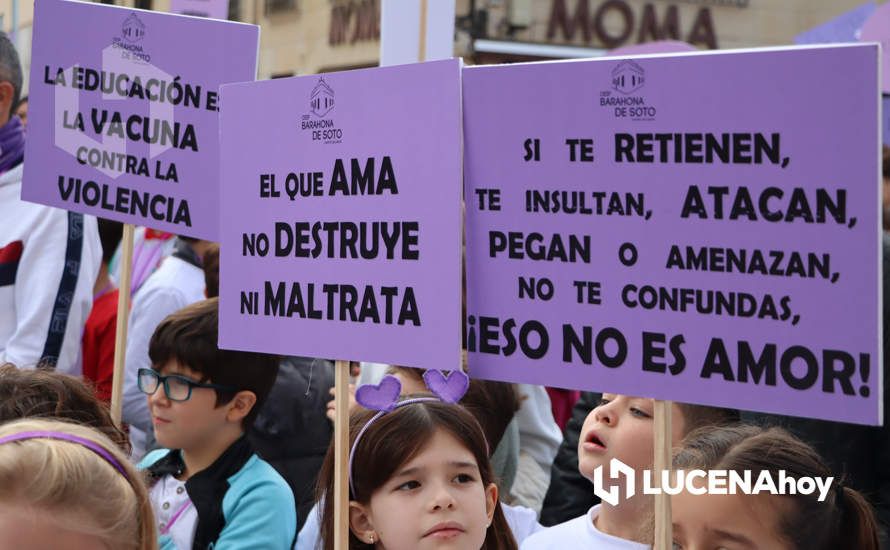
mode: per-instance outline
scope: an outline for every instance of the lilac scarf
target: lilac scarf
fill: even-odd
[[[5,173],[23,161],[25,141],[24,126],[18,116],[13,116],[6,125],[0,128],[0,174]]]

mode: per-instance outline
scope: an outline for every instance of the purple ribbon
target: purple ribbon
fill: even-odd
[[[13,116],[0,130],[0,174],[5,173],[17,165],[22,161],[24,156],[25,138],[24,126],[18,116]]]
[[[80,445],[89,449],[102,458],[126,478],[127,476],[125,469],[117,459],[107,450],[100,445],[88,439],[68,433],[53,431],[26,431],[6,436],[0,438],[0,444],[11,442],[35,439],[49,439],[69,441]]]

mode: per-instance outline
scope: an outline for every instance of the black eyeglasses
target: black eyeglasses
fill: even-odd
[[[216,384],[196,382],[180,375],[172,375],[162,376],[152,369],[140,368],[138,371],[138,386],[141,391],[148,395],[153,395],[162,384],[167,398],[173,401],[183,402],[190,399],[193,388],[206,388],[230,392],[238,392],[236,388]]]

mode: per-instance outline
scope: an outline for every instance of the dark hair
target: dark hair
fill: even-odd
[[[122,238],[123,223],[103,218],[97,218],[100,239],[102,247],[102,261],[106,264],[110,262]]]
[[[777,476],[783,469],[789,477],[797,478],[805,476],[829,477],[833,475],[816,451],[781,428],[765,428],[741,425],[730,427],[703,429],[690,434],[676,453],[673,462],[674,468],[713,470],[751,471],[753,477],[767,471]],[[781,516],[777,522],[779,534],[797,550],[833,550],[839,548],[855,548],[859,550],[879,550],[877,524],[871,507],[861,494],[835,480],[830,498],[820,503],[817,495],[792,494],[780,496],[793,506],[776,507],[776,513]]]
[[[209,298],[215,297],[219,295],[219,260],[220,248],[218,243],[211,243],[208,247],[203,256],[202,261],[205,279],[206,295]]]
[[[13,96],[10,104],[8,116],[11,116],[19,103],[23,82],[23,76],[19,56],[14,46],[6,33],[0,33],[0,82],[9,82],[13,87]]]
[[[239,391],[252,391],[256,396],[256,402],[242,424],[245,429],[251,426],[266,399],[277,376],[279,356],[254,352],[220,349],[217,344],[218,338],[219,306],[218,297],[194,303],[168,316],[158,325],[149,343],[149,354],[153,369],[160,370],[168,361],[175,361],[201,374],[201,380],[232,387]],[[224,405],[234,398],[235,392],[213,390],[217,393],[216,406]]]
[[[127,435],[113,423],[107,405],[98,399],[90,386],[84,381],[75,377],[50,370],[34,369],[20,369],[11,364],[0,365],[0,424],[23,418],[50,418],[66,420],[91,427],[101,432],[115,443],[128,456],[131,448]]]
[[[426,401],[403,406],[383,415],[368,427],[357,447],[353,459],[353,499],[366,505],[373,493],[387,482],[399,468],[421,452],[438,430],[443,430],[462,442],[473,455],[479,467],[482,483],[487,486],[495,481],[486,451],[485,437],[479,424],[472,415],[460,406],[436,401]],[[334,443],[332,439],[319,475],[318,497],[322,504],[321,536],[324,550],[333,550],[334,524]],[[482,550],[516,550],[517,545],[498,501]],[[358,433],[377,412],[359,408],[350,414],[350,448]],[[350,531],[348,548],[365,550],[375,548],[358,538]]]
[[[459,403],[474,416],[481,426],[489,447],[489,454],[493,453],[500,442],[509,424],[520,407],[520,401],[514,385],[509,383],[484,380],[471,378],[468,390]],[[402,374],[422,383],[424,370],[415,368],[395,366],[387,370],[392,374]]]
[[[696,430],[701,428],[730,425],[740,422],[740,415],[739,410],[675,402],[683,415],[684,429],[684,436]]]

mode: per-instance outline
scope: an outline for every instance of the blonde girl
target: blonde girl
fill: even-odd
[[[15,548],[19,550],[58,548],[73,550],[104,548],[110,550],[156,550],[157,544],[153,514],[142,478],[118,447],[105,436],[91,428],[55,420],[25,419],[0,425],[0,548]]]

